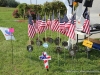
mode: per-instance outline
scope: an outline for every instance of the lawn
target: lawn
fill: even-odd
[[[16,40],[11,43],[10,39],[9,41],[5,40],[4,36],[3,35],[1,31],[0,34],[0,75],[100,75],[100,51],[98,50],[92,49],[90,53],[89,52],[90,57],[88,59],[87,56],[87,52],[86,54],[84,46],[82,46],[82,43],[79,43],[79,51],[77,51],[76,56],[72,58],[69,54],[69,51],[62,46],[62,52],[60,53],[56,53],[56,46],[53,42],[53,44],[48,43],[49,47],[47,48],[42,47],[44,46],[37,46],[36,43],[36,39],[38,36],[37,34],[32,40],[34,41],[33,50],[32,52],[28,52],[27,49],[28,42],[27,27],[28,23],[26,19],[25,22],[17,22],[18,19],[14,18],[13,19],[12,13],[15,8],[8,8],[0,7],[0,27],[9,27],[7,28],[13,27],[15,29],[14,36]],[[51,56],[51,60],[49,60],[49,71],[48,71],[44,68],[44,64],[42,60],[39,59],[39,56],[43,53],[41,52],[45,51]],[[52,33],[52,38],[54,39],[56,38],[58,33],[47,30],[47,31],[43,33],[39,35],[41,37],[38,37],[42,40],[43,37],[45,37],[45,33],[46,33],[46,36],[50,36]],[[60,34],[60,36],[62,40],[63,41],[68,39],[69,38],[65,36]],[[13,47],[13,53],[12,51],[12,45]],[[12,55],[13,54],[13,57]]]

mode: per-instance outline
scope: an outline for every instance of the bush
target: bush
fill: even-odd
[[[13,17],[15,18],[19,18],[20,16],[17,9],[13,11]]]

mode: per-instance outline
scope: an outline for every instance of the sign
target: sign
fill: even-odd
[[[14,30],[15,29],[4,28],[6,27],[0,27],[0,29],[2,32],[6,40],[15,40],[15,38],[13,34]]]
[[[44,43],[43,46],[44,48],[48,48],[48,44],[46,43]]]
[[[83,45],[89,48],[92,48],[93,43],[88,40],[84,40],[83,43]]]

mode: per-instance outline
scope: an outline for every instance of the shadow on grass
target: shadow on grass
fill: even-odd
[[[31,53],[33,52],[27,52],[27,55],[26,53],[25,58],[29,59],[28,60],[40,62],[38,61],[40,60],[38,55],[36,54]]]
[[[66,70],[62,67],[60,66],[56,66],[52,68],[54,69],[51,71],[56,72],[64,72]]]
[[[89,58],[91,60],[96,60],[100,58],[100,50],[95,49],[91,48],[93,49],[89,49],[91,50],[87,52],[86,47],[82,45],[82,42],[78,43],[78,45],[79,49],[76,55],[78,59],[82,57]]]

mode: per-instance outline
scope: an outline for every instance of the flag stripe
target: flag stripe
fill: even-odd
[[[31,39],[32,38],[35,36],[36,32],[34,25],[32,25],[28,24],[28,35]]]
[[[76,12],[72,17],[70,22],[71,24],[67,34],[68,37],[72,39],[75,39],[75,34],[76,22]]]
[[[83,26],[83,32],[87,33],[85,34],[90,34],[90,31],[89,20],[86,19]]]
[[[85,34],[90,34],[90,18],[88,12],[88,8],[86,7],[84,11],[83,16],[85,19],[83,26],[83,32],[87,33]]]

